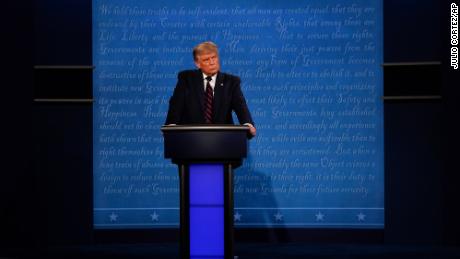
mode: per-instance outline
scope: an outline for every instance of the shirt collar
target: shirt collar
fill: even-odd
[[[212,77],[212,81],[210,82],[215,83],[216,82],[217,74],[218,73],[214,74],[215,75],[211,76]],[[206,80],[207,75],[203,73],[202,72],[203,78],[203,80]]]

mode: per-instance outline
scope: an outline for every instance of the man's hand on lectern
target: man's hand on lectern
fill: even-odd
[[[256,136],[256,129],[253,125],[249,123],[247,123],[243,124],[249,127],[249,132],[251,136],[252,137]]]

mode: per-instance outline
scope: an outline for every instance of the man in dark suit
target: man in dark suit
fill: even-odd
[[[197,45],[193,50],[194,61],[198,69],[181,71],[178,75],[178,80],[172,96],[169,103],[169,108],[165,124],[167,125],[176,124],[204,124],[208,123],[217,124],[233,124],[232,111],[236,113],[238,119],[241,124],[249,126],[251,136],[256,136],[256,129],[241,89],[239,77],[229,74],[220,72],[220,66],[217,46],[212,42],[204,42]]]

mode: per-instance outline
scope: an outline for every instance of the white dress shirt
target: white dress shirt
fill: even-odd
[[[216,72],[216,74],[212,76],[212,79],[213,80],[209,81],[211,87],[213,91],[213,96],[214,94],[214,90],[216,82],[217,74]],[[209,76],[203,73],[204,90],[206,93],[206,88],[208,80],[205,78]]]

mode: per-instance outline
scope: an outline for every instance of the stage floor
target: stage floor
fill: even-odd
[[[247,243],[243,244],[235,244],[235,258],[242,259],[275,259],[308,258],[349,259],[353,258],[372,259],[393,259],[397,258],[412,259],[419,259],[423,258],[434,259],[456,259],[460,258],[460,247],[433,246],[413,245],[381,245],[339,244],[314,244],[296,243],[278,244],[256,243]],[[0,253],[0,258],[116,258],[179,258],[177,244],[165,243],[163,244],[122,244],[75,246],[63,246],[49,247],[45,249],[29,249],[8,248]]]

